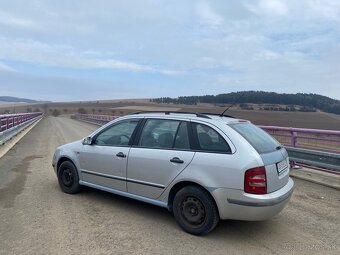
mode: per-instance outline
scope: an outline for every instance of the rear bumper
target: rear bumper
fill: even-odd
[[[270,218],[276,215],[281,212],[281,211],[289,201],[294,189],[294,182],[290,177],[288,182],[285,186],[278,190],[269,194],[261,195],[248,194],[240,190],[221,188],[217,189],[212,192],[218,207],[221,219],[226,219],[245,220],[252,221],[265,220]]]

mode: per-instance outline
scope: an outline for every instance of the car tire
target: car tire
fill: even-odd
[[[178,191],[175,196],[173,202],[173,210],[174,216],[179,226],[185,231],[191,234],[196,235],[203,235],[208,233],[214,229],[217,225],[219,221],[219,215],[217,207],[214,200],[208,192],[202,188],[195,186],[186,186]]]
[[[58,171],[58,178],[59,186],[61,187],[62,191],[69,194],[73,194],[77,193],[81,190],[81,186],[79,183],[79,177],[78,172],[76,168],[72,162],[68,161],[65,161],[59,166]]]

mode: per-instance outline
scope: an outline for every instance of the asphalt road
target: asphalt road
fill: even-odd
[[[296,188],[292,200],[282,213],[270,220],[262,222],[223,221],[210,235],[202,237],[193,236],[185,233],[178,227],[173,218],[165,209],[107,193],[88,188],[78,195],[68,195],[61,192],[51,165],[52,155],[58,145],[84,137],[97,127],[92,125],[65,118],[48,117],[44,119],[11,150],[0,161],[0,254],[202,254],[340,254],[340,191],[304,181],[295,178]]]

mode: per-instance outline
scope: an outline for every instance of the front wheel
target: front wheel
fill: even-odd
[[[177,192],[174,198],[173,205],[173,210],[175,218],[180,227],[185,231],[191,234],[198,235],[203,235],[208,233],[215,228],[219,221],[219,216],[217,208],[213,199],[209,193],[203,189],[195,186],[188,186],[183,188]]]
[[[58,171],[58,181],[61,188],[63,192],[70,194],[74,194],[80,191],[81,186],[80,186],[79,182],[79,178],[77,170],[73,163],[69,161],[65,161],[59,166]]]

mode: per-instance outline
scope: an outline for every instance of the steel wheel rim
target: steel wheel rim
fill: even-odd
[[[189,196],[185,198],[182,200],[180,208],[182,218],[184,219],[186,223],[192,227],[196,227],[197,228],[201,227],[204,223],[206,219],[206,213],[205,208],[202,202],[197,198],[193,196]]]
[[[64,170],[62,174],[62,181],[64,185],[64,186],[68,187],[72,186],[74,178],[73,174],[71,170],[67,168],[67,169]]]

